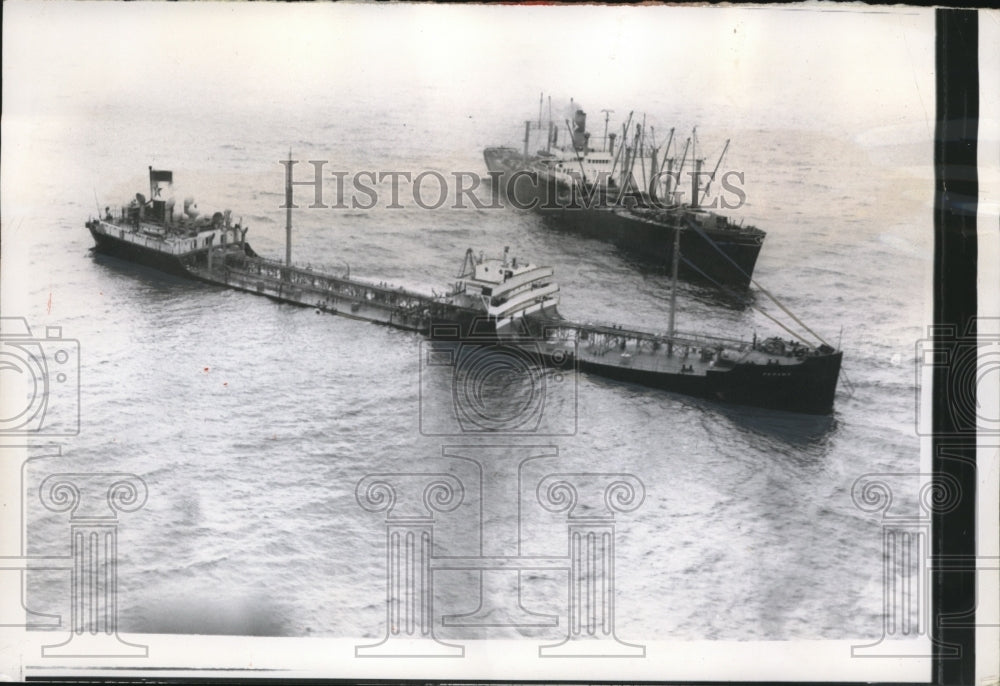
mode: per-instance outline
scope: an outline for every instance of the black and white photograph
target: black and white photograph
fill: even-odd
[[[547,681],[934,681],[939,659],[964,657],[979,684],[998,678],[997,501],[1000,432],[998,271],[1000,14],[972,13],[971,54],[981,87],[972,118],[941,114],[942,35],[953,15],[930,7],[807,4],[747,6],[27,2],[4,3],[0,316],[0,679],[107,676]],[[941,117],[974,123],[967,147],[979,148],[978,191],[954,187],[947,207],[971,221],[974,329],[937,316],[961,269],[944,272],[936,184],[942,172]],[[978,589],[970,614],[976,653],[940,634],[935,608],[958,571]],[[934,538],[956,511],[984,523],[948,539],[972,555],[944,567]],[[943,411],[962,454],[980,455],[967,479],[940,471]]]

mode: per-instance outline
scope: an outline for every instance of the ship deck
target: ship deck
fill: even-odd
[[[432,322],[462,318],[474,318],[478,312],[466,304],[461,296],[435,297],[398,288],[367,283],[356,279],[334,276],[306,267],[287,266],[279,262],[257,257],[249,257],[236,248],[209,250],[207,261],[189,265],[188,270],[194,276],[205,282],[267,296],[279,300],[353,318],[381,323],[409,330],[426,332]]]
[[[741,363],[777,367],[797,366],[806,357],[815,353],[811,347],[785,342],[757,342],[682,332],[677,332],[671,336],[604,324],[581,323],[564,320],[540,320],[545,332],[542,345],[546,350],[573,347],[577,358],[580,362],[604,366],[622,367],[657,373],[705,376],[708,372],[729,369]]]
[[[211,226],[191,226],[193,233],[183,235],[165,230],[162,225],[141,220],[137,225],[126,219],[117,218],[110,221],[103,219],[97,219],[94,230],[108,236],[154,252],[180,257],[203,251],[211,244],[204,241],[206,233],[212,231]]]

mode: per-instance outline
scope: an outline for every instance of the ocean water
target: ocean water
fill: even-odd
[[[843,69],[858,69],[872,47],[839,15],[831,39],[751,51],[737,40],[732,59],[760,60],[751,76],[781,63],[792,66],[770,96],[742,103],[709,86],[725,59],[689,61],[677,87],[625,79],[606,89],[576,73],[572,59],[527,73],[524,59],[492,60],[499,38],[478,53],[470,36],[435,52],[432,33],[379,36],[372,62],[319,45],[320,29],[304,30],[288,58],[227,33],[204,70],[169,40],[150,42],[151,60],[166,65],[165,88],[117,64],[108,45],[88,55],[60,45],[54,29],[38,28],[49,57],[35,66],[35,94],[5,99],[3,180],[4,316],[25,316],[34,327],[58,326],[80,346],[80,434],[61,441],[62,455],[30,462],[26,471],[27,550],[31,554],[67,554],[67,514],[47,512],[36,499],[40,480],[56,472],[132,472],[146,481],[150,495],[142,510],[120,516],[118,597],[121,632],[380,637],[385,633],[385,516],[359,507],[355,487],[368,473],[449,473],[464,484],[465,500],[435,520],[434,554],[470,556],[487,549],[541,556],[566,554],[566,517],[540,507],[534,487],[547,473],[632,473],[645,487],[642,506],[616,516],[616,618],[621,639],[877,639],[882,633],[882,525],[878,517],[857,507],[851,493],[855,480],[868,473],[919,473],[914,396],[916,352],[930,307],[932,150],[925,115],[932,98],[930,13],[903,21],[871,78],[831,80],[823,76],[846,45],[862,40],[862,51]],[[820,418],[726,406],[583,375],[567,375],[546,409],[563,429],[560,435],[426,435],[424,413],[448,404],[451,371],[422,367],[425,343],[419,336],[178,279],[92,253],[86,218],[147,188],[146,166],[173,170],[177,192],[196,196],[201,209],[229,209],[251,227],[247,239],[262,256],[284,255],[283,159],[326,160],[327,171],[485,172],[481,152],[487,145],[516,145],[544,87],[563,105],[573,95],[600,129],[600,108],[614,108],[618,126],[631,108],[646,113],[656,131],[697,129],[708,156],[732,138],[724,166],[745,172],[746,205],[728,214],[767,230],[756,280],[845,355],[834,415]],[[421,209],[403,183],[401,209],[308,209],[309,188],[297,188],[292,258],[298,263],[420,289],[441,291],[455,278],[467,247],[497,254],[507,245],[519,258],[555,266],[566,317],[666,329],[669,279],[599,242],[551,229],[536,215],[504,209]],[[749,337],[781,334],[766,317],[704,287],[680,284],[678,329]],[[448,571],[435,574],[435,614],[472,613],[480,603],[479,579],[473,572]],[[566,573],[549,570],[522,574],[522,601],[532,612],[565,616]],[[28,604],[39,612],[68,612],[69,575],[39,571],[29,575]],[[759,15],[719,13],[694,29],[701,40],[743,31],[764,35]],[[440,638],[565,635],[560,627],[437,627]],[[483,451],[483,471],[442,451],[445,444]],[[915,507],[916,484],[904,479],[893,497],[904,511]],[[787,60],[805,47],[818,72]],[[518,579],[508,576],[490,593],[513,594]],[[780,314],[758,287],[752,304]],[[675,49],[647,43],[653,63]],[[522,462],[535,445],[557,454]],[[463,12],[461,20],[483,26],[490,18]],[[531,42],[506,23],[499,35]],[[623,65],[639,58],[616,42]],[[86,36],[87,24],[71,31],[70,46]],[[55,23],[69,31],[69,11],[59,11]],[[374,38],[375,25],[361,21],[357,30]],[[328,30],[343,38],[334,12]]]

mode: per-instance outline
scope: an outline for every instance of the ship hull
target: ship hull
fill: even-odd
[[[658,220],[652,212],[631,209],[615,204],[613,199],[586,201],[550,178],[529,173],[521,161],[521,156],[509,148],[490,148],[483,154],[493,182],[494,194],[520,209],[531,209],[542,216],[552,228],[608,242],[642,262],[669,269],[672,265],[676,230],[681,231],[678,277],[687,281],[712,283],[730,288],[743,289],[749,286],[763,240],[763,232],[749,232],[706,226],[685,225],[681,213],[667,221]]]
[[[612,379],[727,403],[808,414],[821,415],[832,412],[842,353],[836,352],[831,354],[807,359],[798,365],[775,367],[764,365],[741,364],[731,368],[711,371],[704,375],[659,372],[585,359],[576,360],[581,371]]]
[[[611,243],[623,251],[645,263],[669,270],[672,264],[677,226],[643,219],[619,208],[592,208],[588,209],[542,209],[538,212],[557,230],[564,230]],[[715,283],[726,287],[743,289],[749,286],[761,247],[760,243],[736,240],[723,233],[703,229],[701,234],[692,229],[681,229],[678,277],[684,281]]]
[[[92,227],[88,227],[95,241],[95,251],[116,258],[150,267],[176,276],[189,277],[190,273],[179,256],[165,253],[148,247],[117,238],[113,235],[96,230]]]

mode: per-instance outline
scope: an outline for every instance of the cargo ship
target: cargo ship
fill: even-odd
[[[139,195],[118,213],[109,210],[85,223],[94,238],[97,251],[218,286],[227,287],[334,314],[415,331],[438,340],[482,344],[484,340],[528,349],[565,371],[568,363],[586,373],[724,402],[813,414],[831,413],[843,354],[825,343],[818,346],[776,338],[747,341],[674,331],[681,232],[674,232],[672,289],[668,329],[662,333],[609,325],[573,322],[559,315],[560,291],[553,268],[520,261],[506,249],[501,256],[489,258],[467,249],[458,278],[444,295],[431,295],[292,265],[290,209],[286,229],[287,250],[285,262],[257,256],[246,241],[247,227],[231,223],[231,212],[222,212],[200,221],[188,205],[184,218],[175,218],[171,203],[159,200],[170,173],[150,169],[152,202]],[[291,185],[286,186],[286,207],[291,207]]]
[[[537,212],[558,228],[610,242],[639,260],[662,267],[672,262],[674,234],[680,232],[682,256],[679,278],[739,290],[749,286],[766,233],[757,227],[739,224],[703,205],[728,147],[728,140],[712,172],[703,171],[704,159],[698,157],[696,131],[688,138],[680,158],[671,155],[674,138],[672,129],[662,149],[653,144],[655,131],[647,131],[644,123],[634,123],[631,113],[616,147],[617,134],[609,133],[606,115],[604,142],[594,147],[586,127],[586,112],[573,106],[573,122],[565,120],[566,145],[559,145],[561,127],[550,118],[546,129],[540,114],[537,122],[525,121],[524,148],[488,147],[483,156],[496,193],[512,207]],[[544,135],[544,145],[531,153],[532,143],[538,144],[539,135]],[[684,179],[690,175],[690,190]]]

